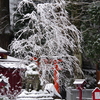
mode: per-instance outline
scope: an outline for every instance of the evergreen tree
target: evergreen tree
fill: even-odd
[[[83,57],[86,57],[82,59],[85,60],[83,59],[88,59],[89,61],[89,58],[91,62],[96,63],[99,59],[99,42],[98,44],[99,38],[99,26],[100,26],[99,24],[100,20],[99,22],[100,18],[99,19],[100,15],[99,13],[100,5],[100,1],[98,0],[95,1],[91,0],[81,0],[83,1],[77,0],[78,1],[74,0],[66,0],[67,4],[66,6],[66,10],[69,12],[70,20],[82,33],[83,37],[83,42],[82,47],[83,45]]]
[[[69,13],[70,18],[69,16],[71,22],[75,24],[75,25],[81,32],[83,36],[82,51],[82,65],[84,73],[87,78],[88,83],[86,87],[89,88],[94,88],[96,85],[96,74],[94,69],[94,72],[91,72],[90,69],[92,69],[96,68],[96,65],[100,58],[99,59],[100,53],[100,47],[99,42],[100,34],[99,36],[100,28],[99,30],[100,22],[100,10],[99,12],[100,6],[100,1],[98,0],[66,0],[67,3],[66,8]]]
[[[100,8],[100,1],[96,2],[91,3],[93,4],[88,5],[88,9],[86,11],[85,16],[82,17],[83,22],[81,26],[82,32],[83,30],[83,34],[84,40],[83,45],[86,56],[87,57],[95,64],[100,60],[100,28],[99,30],[100,26],[100,10],[99,12]]]

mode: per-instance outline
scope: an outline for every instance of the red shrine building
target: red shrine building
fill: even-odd
[[[21,63],[21,60],[19,59],[17,59],[13,57],[9,56],[9,52],[5,50],[0,47],[0,90],[0,94],[5,95],[6,95],[10,98],[11,98],[15,97],[19,92],[20,94],[20,92],[22,88],[22,76],[25,70],[25,65]],[[7,85],[8,84],[8,86],[9,87],[5,88]],[[2,79],[1,77],[2,75],[3,77]],[[7,78],[7,80],[4,79]],[[8,83],[7,82],[8,79]]]

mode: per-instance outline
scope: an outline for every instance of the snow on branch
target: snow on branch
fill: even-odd
[[[81,39],[81,34],[77,28],[73,25],[70,22],[68,18],[68,14],[63,8],[58,1],[55,3],[47,3],[39,4],[35,5],[33,1],[32,3],[32,0],[23,0],[19,5],[15,15],[20,15],[15,17],[15,29],[17,34],[15,34],[15,38],[12,42],[10,46],[11,48],[11,52],[15,54],[15,56],[25,59],[27,59],[27,63],[31,57],[36,57],[40,58],[43,56],[47,56],[48,59],[51,55],[53,60],[55,55],[62,58],[59,58],[63,60],[63,63],[58,65],[64,70],[65,70],[69,71],[72,76],[76,75],[76,73],[82,73],[80,68],[79,65],[79,61],[76,57],[75,55],[76,51],[77,53],[81,52],[81,43],[82,37]],[[51,64],[49,69],[51,70],[46,69],[48,68],[47,65],[41,62],[41,67],[47,66],[45,67],[45,71],[52,72],[52,69],[50,69],[52,65]],[[31,12],[28,12],[28,11],[30,7],[32,7]],[[19,20],[23,20],[21,21],[19,23]]]

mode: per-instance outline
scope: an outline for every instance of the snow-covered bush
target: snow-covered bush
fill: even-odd
[[[4,96],[0,96],[0,100],[10,100],[8,97]]]
[[[9,78],[8,78],[2,74],[0,74],[0,83],[3,83],[1,84],[2,86],[0,86],[1,87],[0,91],[1,90],[4,88],[8,90],[9,90],[10,85],[9,82]],[[3,84],[4,84],[5,85],[3,85]]]
[[[9,100],[9,98],[7,96],[7,91],[9,91],[10,86],[9,82],[9,78],[8,78],[2,74],[0,74],[0,100]],[[6,89],[6,94],[5,92]]]

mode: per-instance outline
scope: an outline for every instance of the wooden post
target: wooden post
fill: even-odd
[[[79,90],[79,100],[82,100],[82,88],[80,87],[76,88]]]
[[[59,80],[58,76],[59,77],[57,73],[59,69],[58,67],[58,63],[55,59],[54,64],[55,68],[54,69],[54,86],[59,94],[60,90],[59,92],[59,82],[58,82]]]
[[[55,65],[54,70],[54,85],[58,93],[60,93],[59,81],[59,77],[57,72],[60,70],[61,70],[58,65],[59,62],[62,62],[62,60],[60,59],[52,61],[54,62],[54,67]]]
[[[86,84],[86,83],[85,79],[75,79],[74,83],[72,83],[76,85],[78,90],[79,90],[79,100],[82,100],[82,89],[84,89],[84,84]]]

